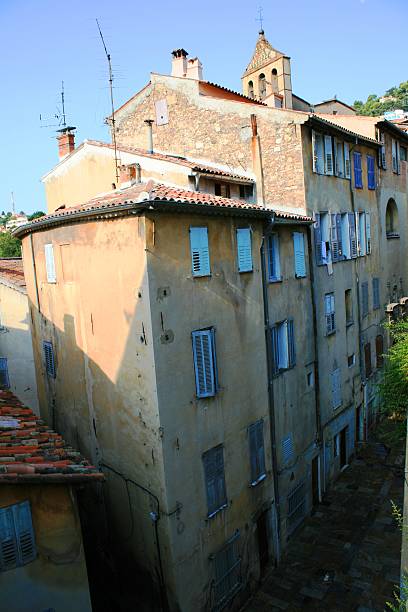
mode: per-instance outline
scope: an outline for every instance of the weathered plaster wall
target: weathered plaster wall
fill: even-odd
[[[28,298],[26,293],[13,287],[5,282],[0,282],[0,357],[7,357],[8,371],[11,391],[25,404],[38,413],[39,408],[37,390],[29,316]]]
[[[0,577],[1,591],[0,609],[9,612],[31,612],[35,610],[55,609],[59,612],[71,612],[75,610],[82,612],[92,612],[89,593],[87,572],[83,548],[81,528],[77,508],[75,493],[66,485],[3,485],[0,489],[0,508],[28,500],[30,502],[35,539],[38,556],[34,561],[24,566],[3,572]]]

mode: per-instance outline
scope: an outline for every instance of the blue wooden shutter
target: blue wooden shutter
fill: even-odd
[[[284,463],[288,463],[293,457],[294,453],[293,448],[292,436],[293,435],[289,434],[282,440],[282,451],[283,461]]]
[[[351,178],[351,173],[350,154],[350,150],[349,143],[345,142],[344,145],[344,153],[345,173],[345,177],[349,179]]]
[[[53,244],[45,244],[44,247],[46,267],[47,283],[56,283],[56,278],[55,261],[54,257]]]
[[[293,235],[294,250],[295,268],[295,274],[297,278],[305,277],[306,275],[305,251],[304,244],[304,234],[299,232],[294,232]]]
[[[214,396],[216,392],[215,356],[215,347],[213,330],[192,331],[193,352],[195,372],[197,397],[205,397]]]
[[[13,508],[15,525],[17,540],[20,564],[24,565],[32,561],[36,558],[36,552],[33,527],[32,522],[30,505],[28,501],[15,505]]]
[[[333,175],[334,170],[333,155],[333,140],[331,136],[325,134],[324,139],[325,164],[325,175]]]
[[[353,152],[354,169],[355,187],[357,188],[361,188],[363,187],[362,176],[362,161],[361,163],[362,158],[361,153],[357,152]]]
[[[366,229],[366,254],[371,254],[372,249],[371,234],[371,220],[370,213],[366,211],[365,215]]]
[[[5,388],[9,388],[10,386],[8,371],[8,363],[7,358],[0,358],[0,386]]]
[[[275,375],[279,373],[279,364],[278,341],[278,334],[277,325],[270,328],[271,353],[272,363],[272,374]]]
[[[354,213],[348,213],[349,225],[350,248],[351,259],[352,258],[356,258],[357,256],[357,245],[356,228],[356,224],[355,217]]]
[[[335,215],[336,219],[337,240],[338,244],[338,256],[339,260],[343,258],[343,254],[342,235],[341,218],[341,215],[342,214],[338,213]]]
[[[269,281],[276,281],[281,279],[280,268],[279,240],[278,234],[272,234],[268,236],[268,275]]]
[[[296,363],[296,357],[295,340],[294,327],[294,323],[293,319],[288,319],[287,323],[288,337],[289,367],[293,367]]]
[[[368,315],[369,308],[368,289],[368,282],[363,282],[361,286],[362,294],[362,316],[364,317]]]
[[[204,453],[203,458],[205,476],[208,511],[209,517],[226,504],[226,490],[224,473],[223,446],[218,446]]]
[[[379,282],[379,278],[373,278],[372,282],[373,288],[373,309],[377,309],[380,308],[380,301]]]
[[[17,567],[18,561],[18,552],[17,539],[15,531],[14,519],[12,507],[0,509],[0,569],[3,571]]]
[[[332,402],[333,410],[337,408],[342,404],[341,395],[341,373],[339,367],[332,372]]]
[[[331,248],[332,262],[339,262],[339,254],[338,231],[336,214],[330,214],[330,234]]]
[[[190,241],[192,264],[192,272],[193,276],[206,276],[210,275],[210,264],[208,238],[208,231],[206,227],[190,227]]]
[[[316,265],[323,265],[322,250],[322,239],[321,232],[320,217],[320,213],[314,213],[314,239],[315,249]]]
[[[252,254],[251,235],[251,230],[248,228],[244,228],[240,229],[237,229],[237,246],[238,264],[238,268],[239,272],[249,272],[253,270]]]
[[[368,189],[373,190],[374,190],[376,186],[375,181],[375,161],[373,156],[369,155],[367,155],[367,173]]]

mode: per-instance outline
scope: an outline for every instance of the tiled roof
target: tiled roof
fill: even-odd
[[[267,106],[265,103],[259,100],[255,100],[255,99],[225,87],[218,84],[207,81],[200,81],[202,84],[211,86],[217,89],[228,93],[233,94],[238,97],[241,98],[247,102],[258,105]]]
[[[0,258],[0,282],[5,281],[7,284],[11,284],[24,293],[26,290],[26,284],[24,275],[22,259],[20,258]]]
[[[64,441],[62,436],[50,429],[31,409],[26,407],[9,391],[0,389],[0,484],[19,483],[34,483],[39,482],[52,484],[62,482],[69,484],[79,482],[88,482],[105,479],[102,474]]]

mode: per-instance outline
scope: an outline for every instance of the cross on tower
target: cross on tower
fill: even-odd
[[[264,33],[263,26],[263,10],[262,6],[259,6],[258,11],[258,13],[259,17],[255,20],[260,22],[260,29],[259,33],[262,34]]]

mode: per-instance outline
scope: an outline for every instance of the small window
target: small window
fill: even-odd
[[[344,142],[344,159],[345,173],[345,177],[349,179],[351,178],[351,173],[350,152],[350,148],[349,143]]]
[[[37,555],[29,501],[26,501],[21,503],[2,508],[0,508],[0,571],[7,571],[27,564],[34,561]]]
[[[211,272],[210,271],[209,245],[208,242],[208,231],[206,227],[190,227],[190,242],[192,265],[192,275],[196,277],[209,276]]]
[[[207,495],[208,517],[211,518],[220,510],[227,506],[227,499],[225,479],[224,469],[223,446],[219,445],[205,452],[202,457],[203,463]]]
[[[400,160],[403,161],[408,161],[408,151],[407,147],[401,145],[400,148]]]
[[[54,379],[56,377],[56,373],[54,353],[53,347],[52,343],[48,341],[44,341],[43,344],[44,359],[45,367],[46,374]]]
[[[335,324],[335,302],[334,293],[329,293],[325,295],[325,311],[326,333],[328,335],[333,333],[336,331]]]
[[[305,247],[304,242],[304,234],[299,232],[294,232],[293,235],[294,255],[295,267],[295,274],[296,278],[301,278],[306,277]]]
[[[340,407],[342,403],[341,388],[341,372],[339,368],[334,369],[331,375],[332,383],[332,406],[334,410]]]
[[[253,185],[241,185],[243,184],[239,185],[240,199],[244,199],[244,200],[252,202],[253,200]]]
[[[248,84],[248,97],[253,99],[254,97],[254,88],[253,81],[249,81]]]
[[[380,369],[383,365],[384,361],[384,350],[383,341],[383,337],[381,334],[376,336],[376,367]]]
[[[366,240],[366,255],[371,254],[372,250],[371,233],[371,216],[369,212],[365,212],[365,220]]]
[[[249,442],[251,477],[251,486],[255,486],[266,477],[265,462],[263,420],[259,420],[249,426],[248,430]]]
[[[370,342],[369,342],[364,345],[364,350],[365,370],[365,374],[366,378],[370,377],[372,373],[372,367],[371,350],[371,346]]]
[[[273,68],[271,72],[271,82],[272,92],[274,93],[278,93],[279,91],[278,78],[277,73],[277,69],[275,68]]]
[[[379,166],[384,169],[387,169],[386,156],[386,155],[385,134],[383,132],[380,136],[381,146],[379,154]]]
[[[266,88],[266,81],[265,74],[261,73],[259,76],[258,83],[259,92],[259,96],[261,100],[265,98],[266,96],[267,89]]]
[[[354,182],[355,186],[358,190],[363,188],[362,169],[362,157],[361,153],[357,152],[353,152],[354,172]]]
[[[361,301],[362,313],[362,317],[364,317],[368,316],[369,310],[369,305],[368,286],[368,282],[363,282],[361,286]]]
[[[222,196],[220,197],[230,198],[230,188],[229,184],[225,183],[215,183],[214,186],[214,192],[216,196]]]
[[[367,155],[367,177],[368,189],[371,190],[375,190],[376,186],[375,169],[375,160],[374,156],[370,155]]]
[[[288,319],[271,327],[271,345],[272,371],[275,376],[283,371],[293,367],[296,363],[295,339],[294,330],[294,324],[292,319]]]
[[[202,398],[214,396],[217,391],[217,372],[215,346],[215,331],[212,327],[211,329],[201,330],[192,332],[193,354],[197,397]]]
[[[267,241],[268,277],[270,282],[276,282],[282,280],[281,276],[280,263],[279,242],[279,238],[278,234],[272,234],[268,236]]]
[[[214,588],[215,606],[213,609],[218,611],[225,607],[235,594],[241,588],[241,560],[238,547],[239,541],[239,531],[237,531],[229,541],[215,556],[215,581]]]
[[[335,142],[336,162],[336,175],[339,177],[343,178],[345,177],[344,148],[344,143],[336,140]]]
[[[372,279],[373,293],[373,309],[375,310],[380,308],[380,293],[379,278],[374,278]]]
[[[387,238],[395,238],[399,236],[398,211],[396,203],[394,199],[390,198],[387,204],[386,213],[386,234]]]
[[[8,362],[7,358],[0,358],[0,387],[3,388],[7,389],[11,386],[10,385],[8,370]]]
[[[347,289],[346,291],[345,289],[345,300],[346,322],[346,326],[352,325],[354,320],[353,317],[352,291],[351,289]]]
[[[252,272],[253,268],[252,253],[251,234],[251,230],[248,228],[236,229],[237,241],[238,270],[240,273],[247,272]]]
[[[348,356],[348,367],[350,368],[354,366],[355,364],[355,355],[354,353]]]
[[[45,257],[46,269],[47,283],[56,283],[56,277],[55,262],[54,255],[53,244],[44,244]]]

